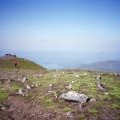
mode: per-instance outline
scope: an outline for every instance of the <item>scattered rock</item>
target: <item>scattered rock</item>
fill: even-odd
[[[36,84],[35,83],[35,87],[38,87],[40,85]]]
[[[43,76],[43,74],[35,73],[37,74],[33,74],[33,77],[38,78],[44,77]]]
[[[99,74],[96,78],[96,79],[99,83],[101,80],[101,76]]]
[[[75,75],[75,78],[79,78],[79,75]]]
[[[17,81],[19,81],[23,83],[25,83],[27,79],[26,75],[25,77],[21,78],[17,78]]]
[[[72,90],[72,84],[71,83],[67,86],[65,87],[70,90],[71,88]]]
[[[27,79],[26,75],[22,80],[22,81],[20,82],[25,83]]]
[[[119,77],[120,75],[119,73],[115,73],[115,77]]]
[[[25,96],[28,91],[26,89],[20,88],[17,94],[22,95],[20,96]]]
[[[72,112],[67,112],[66,114],[69,118],[73,118],[74,116]]]
[[[95,98],[91,98],[90,101],[91,102],[96,102],[96,99]]]
[[[32,84],[31,87],[34,88],[36,86]]]
[[[86,71],[83,75],[83,76],[87,76],[88,74]]]
[[[66,72],[62,71],[62,75],[63,74]]]
[[[49,87],[52,87],[53,85],[54,84],[49,84]]]
[[[26,89],[28,90],[32,90],[31,89],[30,85],[26,85]]]
[[[108,94],[109,96],[109,92],[108,92],[103,93],[107,96]]]
[[[48,91],[48,93],[51,93],[57,100],[58,96],[57,93],[54,91]]]
[[[10,106],[6,104],[2,104],[4,103],[0,104],[0,109],[4,111],[8,110],[9,108],[10,110]]]
[[[75,81],[71,81],[72,85],[74,82]]]
[[[97,86],[99,90],[106,91],[107,89],[101,82],[97,82]]]
[[[62,75],[58,74],[54,74],[53,77],[60,77]]]

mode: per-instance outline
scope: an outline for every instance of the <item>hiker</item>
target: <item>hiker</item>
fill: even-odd
[[[15,69],[18,65],[18,61],[15,61],[14,63]]]

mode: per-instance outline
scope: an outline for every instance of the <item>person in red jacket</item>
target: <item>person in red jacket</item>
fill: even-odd
[[[14,63],[15,69],[18,65],[20,63],[16,60],[15,59]]]

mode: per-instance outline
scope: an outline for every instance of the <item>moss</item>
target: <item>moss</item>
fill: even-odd
[[[65,107],[63,110],[63,112],[68,112],[72,111],[72,108],[68,107]]]
[[[94,109],[90,109],[87,111],[93,114],[98,114],[98,110]]]
[[[78,116],[78,120],[86,120],[88,119],[84,116],[86,115],[81,114],[83,115],[80,115]]]
[[[17,83],[13,83],[10,87],[10,91],[15,92],[19,90],[22,86],[21,84]]]
[[[0,90],[0,101],[2,101],[8,98],[9,95],[8,94],[6,90]]]
[[[47,109],[53,109],[57,106],[56,105],[51,97],[47,96],[43,97],[40,98],[40,99],[42,103],[43,106]]]
[[[113,103],[111,106],[111,108],[116,109],[116,108],[120,109],[120,104]]]

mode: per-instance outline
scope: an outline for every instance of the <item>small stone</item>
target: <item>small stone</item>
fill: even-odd
[[[27,77],[25,77],[22,79],[22,83],[24,83],[27,79]]]
[[[49,84],[49,87],[52,87],[53,85],[54,84]]]
[[[6,98],[9,100],[10,100],[10,97]]]
[[[11,112],[15,109],[11,106],[9,110],[9,112]]]
[[[65,87],[68,89],[72,89],[72,84],[69,85]]]
[[[74,117],[72,116],[74,115],[70,112],[67,112],[66,115],[70,118]]]
[[[6,110],[6,107],[4,107],[0,108],[4,111]]]
[[[79,78],[79,75],[75,75],[76,78]]]
[[[32,83],[31,87],[33,88],[34,86]]]
[[[26,89],[29,90],[31,89],[30,85],[26,85]]]
[[[36,87],[38,87],[38,84],[35,84]]]
[[[28,91],[26,89],[20,88],[18,92],[19,95],[24,96],[25,96],[25,95]]]
[[[89,74],[85,73],[82,75],[86,76]]]
[[[70,82],[73,84],[74,82],[75,81]]]
[[[106,91],[107,89],[102,83],[98,82],[97,85],[98,88],[103,91]]]
[[[96,102],[96,99],[95,98],[91,98],[90,101],[91,102]]]
[[[101,76],[99,74],[96,78],[96,79],[98,82],[101,81]]]
[[[108,95],[109,95],[109,92],[106,92],[103,94]]]

